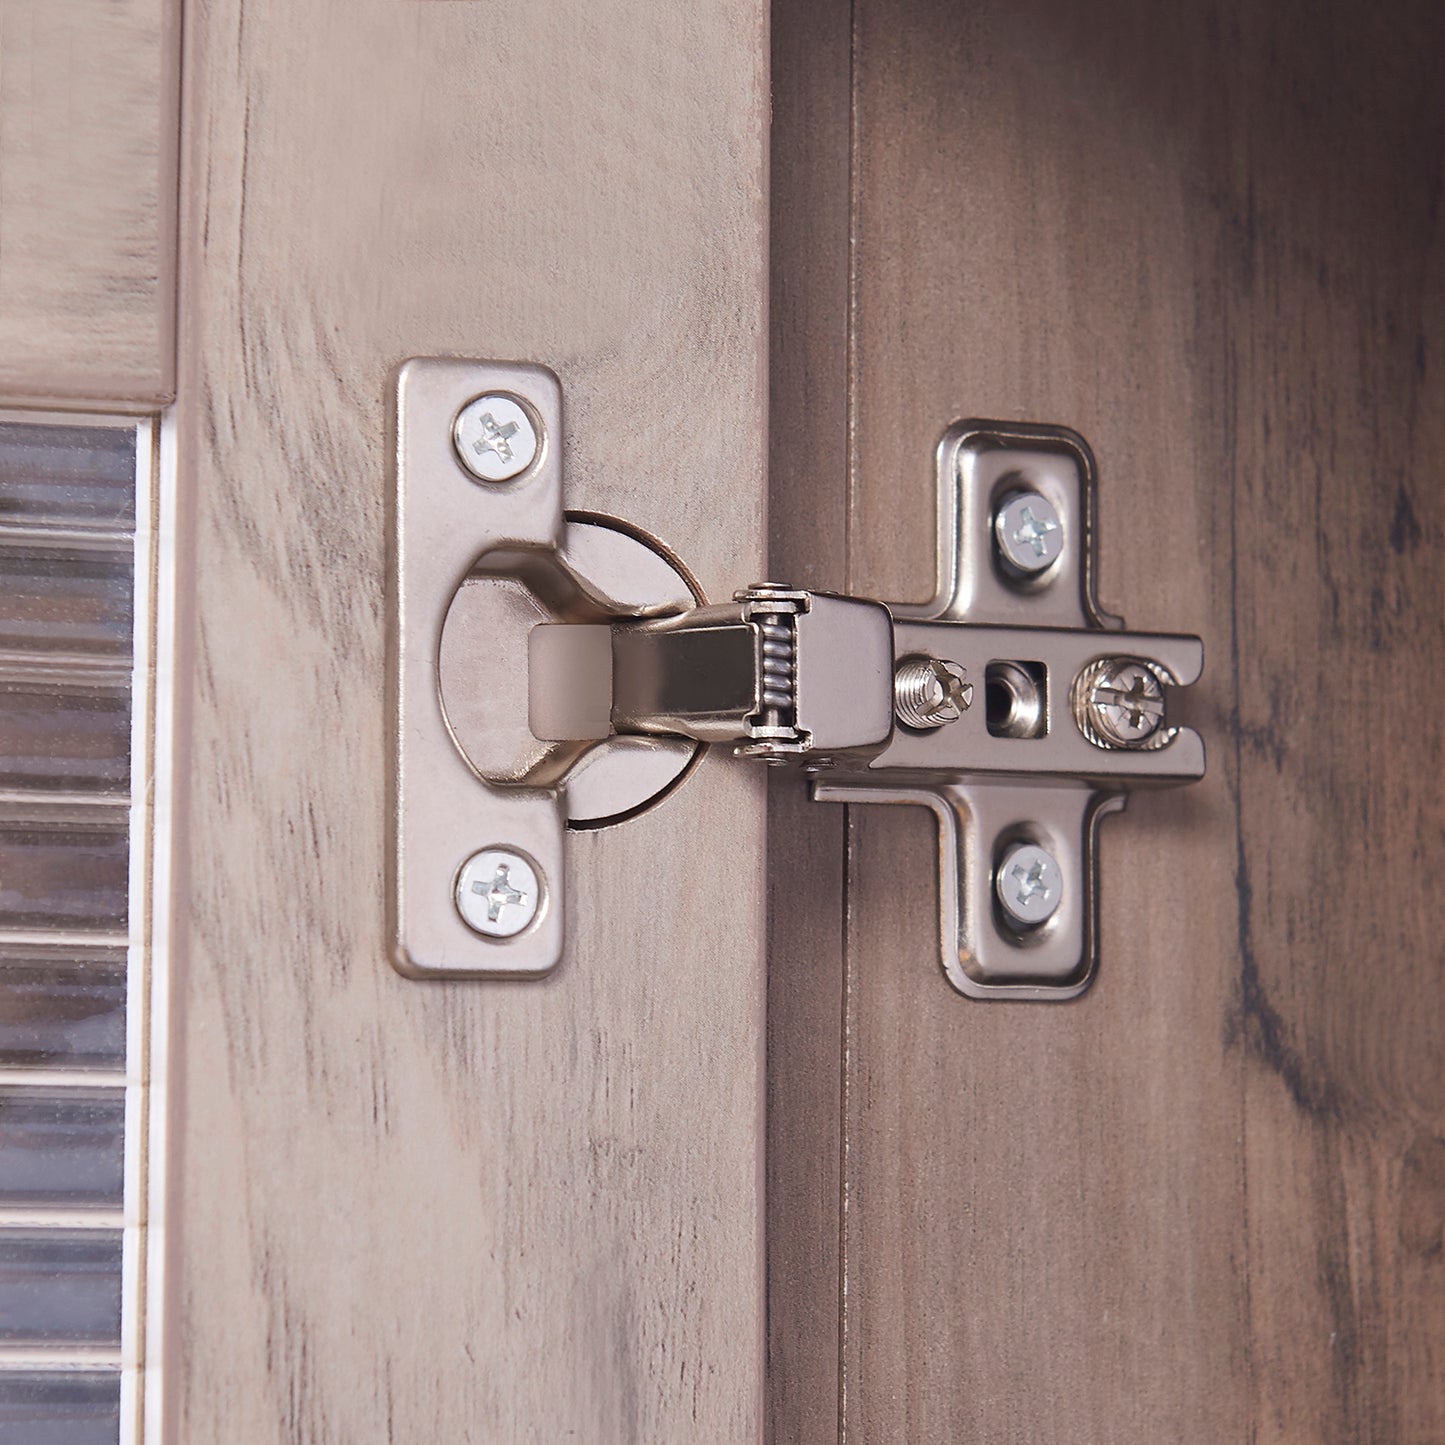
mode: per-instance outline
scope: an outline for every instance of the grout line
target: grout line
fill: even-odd
[[[113,794],[37,789],[0,789],[0,825],[12,825],[22,823],[57,826],[76,824],[91,826],[101,821],[113,827],[118,818],[107,818],[107,814],[124,815],[131,807],[131,800],[125,793]]]
[[[120,556],[130,555],[134,546],[132,529],[70,526],[52,523],[27,524],[11,522],[0,524],[0,549],[48,549],[108,553]]]
[[[55,651],[31,652],[15,649],[0,649],[0,681],[15,687],[50,687],[91,692],[99,689],[120,691],[130,687],[133,669],[132,659],[123,656]]]
[[[12,1345],[0,1344],[0,1372],[119,1372],[122,1364],[119,1349],[113,1347]]]
[[[52,1088],[83,1090],[112,1090],[124,1088],[132,1081],[127,1071],[108,1069],[56,1069],[19,1067],[0,1067],[0,1088]]]
[[[7,1230],[47,1229],[73,1231],[118,1231],[124,1228],[126,1223],[123,1209],[31,1206],[0,1208],[0,1229]]]
[[[129,933],[104,930],[42,930],[0,929],[0,950],[25,951],[34,950],[40,953],[77,953],[89,955],[99,952],[124,953],[129,944]]]

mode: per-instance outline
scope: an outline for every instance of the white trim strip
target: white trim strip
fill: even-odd
[[[144,1158],[144,1313],[136,1346],[142,1364],[138,1380],[128,1371],[122,1381],[122,1445],[161,1445],[163,1433],[163,1301],[165,1297],[168,1059],[170,1032],[171,945],[176,667],[178,474],[175,411],[172,406],[156,420],[154,487],[145,520],[153,533],[153,643],[150,659],[153,688],[149,724],[150,834],[145,856],[149,868],[147,962],[146,1148]],[[139,1421],[133,1436],[127,1437],[125,1421]],[[127,1397],[135,1389],[134,1409]]]

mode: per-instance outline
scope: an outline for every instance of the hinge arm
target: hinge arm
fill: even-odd
[[[1197,637],[895,620],[886,604],[873,600],[767,586],[741,591],[732,603],[696,608],[660,619],[536,626],[531,635],[530,686],[533,730],[544,740],[599,740],[613,734],[668,735],[733,745],[740,755],[832,774],[859,770],[898,778],[948,775],[1038,777],[1111,786],[1187,782],[1203,774],[1203,749],[1197,734],[1166,719],[1171,690],[1195,682],[1203,665]],[[1136,736],[1103,732],[1100,698],[1113,699],[1112,675],[1125,667],[1142,674]],[[572,717],[559,717],[557,698],[572,698]],[[587,647],[599,649],[596,664],[578,666]],[[582,701],[584,679],[598,694]]]

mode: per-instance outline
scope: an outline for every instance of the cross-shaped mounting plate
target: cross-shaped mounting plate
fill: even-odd
[[[923,730],[899,726],[888,746],[861,767],[831,769],[814,782],[813,797],[826,802],[916,804],[934,811],[940,836],[940,938],[944,973],[960,992],[979,999],[1067,999],[1084,991],[1094,976],[1098,953],[1096,834],[1101,818],[1124,807],[1129,787],[1191,782],[1204,774],[1204,744],[1191,728],[1158,726],[1143,746],[1107,746],[1096,739],[1078,682],[1110,658],[1136,660],[1153,684],[1186,687],[1202,670],[1202,644],[1194,637],[1128,634],[1099,608],[1095,594],[1095,463],[1083,438],[1062,427],[967,421],[951,428],[938,446],[938,568],[933,597],[922,605],[892,605],[895,658],[944,658],[984,683],[985,701],[946,726]],[[1014,848],[1041,847],[1058,863],[1062,894],[1045,922],[1014,918],[1000,895],[998,871]],[[998,518],[1020,497],[1044,500],[1012,508],[1024,537],[1058,538],[1053,561],[1027,574],[1011,563],[999,538]]]

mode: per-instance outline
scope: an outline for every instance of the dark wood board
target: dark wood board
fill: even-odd
[[[766,1129],[766,1252],[768,1335],[768,1439],[779,1442],[810,1440],[835,1417],[839,1383],[839,1195],[841,1145],[844,819],[841,809],[815,807],[792,773],[770,780],[768,803],[768,1083]],[[769,560],[771,577],[791,585],[846,589],[849,454],[847,381],[850,279],[849,137],[851,25],[846,7],[782,5],[774,8],[770,59],[774,76],[770,184],[771,228],[769,495]]]
[[[847,387],[848,583],[891,600],[921,598],[933,573],[933,447],[947,422],[965,415],[1065,422],[1086,434],[1101,461],[1101,597],[1137,626],[1202,634],[1207,671],[1188,708],[1211,750],[1209,779],[1191,791],[1140,797],[1104,831],[1101,972],[1092,992],[1070,1006],[982,1005],[957,997],[939,974],[934,838],[922,811],[857,808],[847,821],[841,1144],[819,1140],[839,1161],[840,1262],[830,1298],[818,1284],[811,1310],[841,1321],[841,1388],[793,1416],[797,1439],[1415,1441],[1445,1438],[1445,1015],[1437,880],[1445,867],[1441,708],[1445,242],[1441,213],[1445,15],[1431,6],[994,3],[856,0],[849,71],[851,334],[809,364]],[[774,215],[774,406],[782,335],[776,306],[834,263],[828,250],[780,253]],[[773,1021],[774,1100],[796,1055]],[[837,478],[825,471],[794,505],[831,506]],[[841,84],[831,51],[813,77]]]

